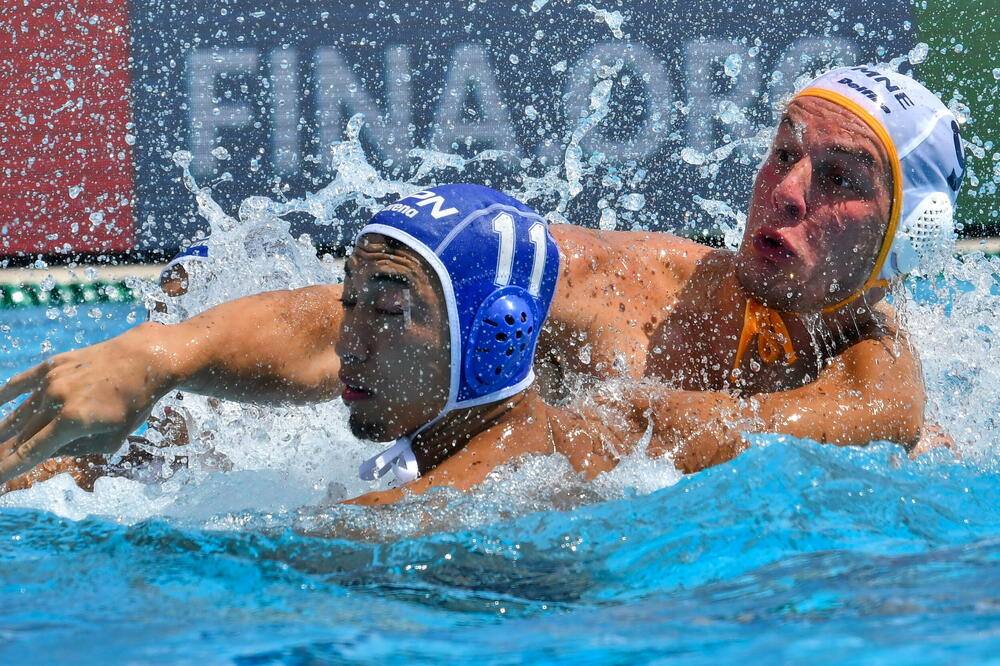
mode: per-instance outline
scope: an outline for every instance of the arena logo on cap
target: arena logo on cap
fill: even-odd
[[[386,207],[385,210],[390,211],[397,212],[402,214],[409,218],[413,218],[418,214],[418,210],[397,202]]]

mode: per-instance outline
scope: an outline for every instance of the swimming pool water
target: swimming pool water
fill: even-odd
[[[821,663],[996,663],[1000,634],[1000,487],[990,466],[939,453],[909,462],[893,444],[850,450],[777,436],[760,436],[752,449],[731,463],[699,473],[653,493],[496,519],[471,528],[418,530],[403,538],[327,538],[306,535],[298,511],[239,512],[218,529],[156,516],[131,523],[107,516],[70,520],[40,508],[0,507],[0,664],[70,663],[217,664],[419,663],[707,663],[804,660]],[[43,309],[0,312],[3,375],[28,366],[52,352],[103,339],[128,327],[129,306],[102,304],[99,316],[82,308],[49,321]],[[423,504],[441,515],[468,500],[436,492]],[[363,523],[413,506],[368,513],[359,507],[342,509]],[[50,481],[52,495],[70,491],[63,478]]]

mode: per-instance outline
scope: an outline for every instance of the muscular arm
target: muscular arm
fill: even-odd
[[[111,340],[56,356],[10,380],[0,388],[0,405],[28,392],[30,396],[0,423],[0,484],[53,456],[111,453],[147,418],[156,402],[176,387],[229,399],[259,402],[308,402],[332,399],[339,390],[339,361],[333,350],[341,319],[340,286],[329,285],[255,295],[223,304],[177,325],[143,324]]]
[[[182,323],[149,329],[150,341],[168,352],[174,386],[194,392],[233,400],[272,403],[325,401],[335,398],[341,389],[338,378],[339,360],[334,351],[342,314],[340,300],[342,285],[324,285],[289,291],[268,292],[224,303]]]
[[[840,445],[865,445],[873,441],[887,440],[910,446],[918,440],[923,421],[925,395],[918,362],[908,344],[886,337],[857,343],[831,362],[814,382],[793,390],[761,394],[741,399],[725,392],[678,391],[645,387],[636,387],[607,406],[623,410],[627,425],[617,427],[616,438],[627,443],[635,441],[651,422],[653,426],[648,451],[651,456],[669,453],[680,471],[691,473],[732,459],[747,447],[743,433],[780,433]]]

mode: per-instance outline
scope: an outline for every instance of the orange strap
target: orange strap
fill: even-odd
[[[770,364],[782,357],[786,364],[794,363],[797,359],[789,332],[780,313],[759,303],[751,297],[746,306],[743,326],[732,371],[738,370],[751,340],[756,335],[758,355],[766,363]]]
[[[891,201],[889,220],[875,264],[866,281],[860,289],[838,303],[825,307],[823,313],[832,312],[852,302],[867,290],[876,287],[888,287],[888,282],[878,278],[884,263],[887,259],[899,225],[901,215],[903,195],[903,182],[900,159],[894,143],[888,131],[882,123],[855,101],[839,93],[823,88],[807,88],[795,96],[815,96],[837,104],[853,113],[869,126],[883,144],[888,156],[892,173],[893,195]]]

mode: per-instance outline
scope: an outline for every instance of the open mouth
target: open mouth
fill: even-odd
[[[358,385],[345,381],[341,380],[344,384],[344,389],[342,393],[342,398],[345,403],[349,403],[367,400],[373,397],[373,392]]]
[[[783,240],[778,234],[761,231],[754,237],[754,247],[758,254],[768,259],[782,261],[788,260],[794,258],[796,254]]]

